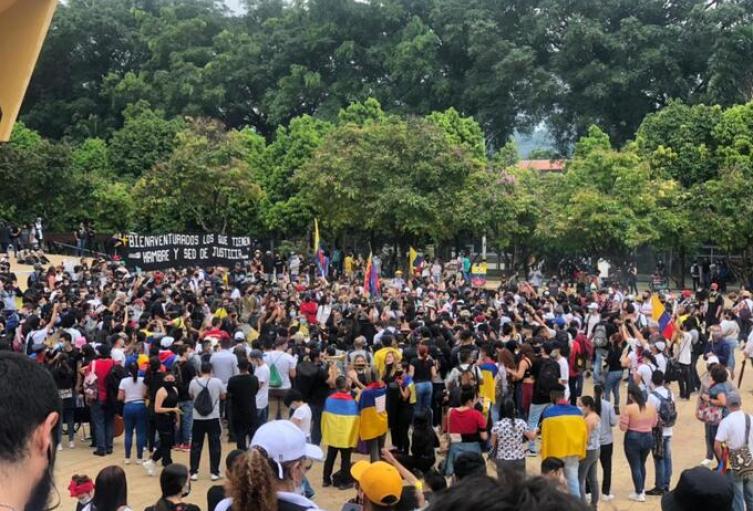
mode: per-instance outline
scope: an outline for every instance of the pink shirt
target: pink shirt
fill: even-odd
[[[655,407],[651,403],[646,403],[644,409],[640,410],[637,404],[630,404],[624,407],[620,416],[619,426],[622,431],[631,431],[644,433],[651,432],[652,428],[656,426],[658,422],[658,415]]]

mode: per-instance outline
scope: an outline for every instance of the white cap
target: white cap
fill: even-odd
[[[596,302],[592,302],[588,305],[588,309],[593,310],[598,309],[598,304],[594,303]]]
[[[163,348],[170,348],[174,342],[175,341],[173,337],[169,336],[164,336],[160,341],[160,346]]]
[[[716,355],[711,355],[707,357],[706,362],[707,365],[717,364],[721,363]]]
[[[246,340],[245,334],[241,331],[236,331],[234,334],[234,340],[238,341],[242,341]]]
[[[656,349],[660,352],[662,352],[664,351],[666,347],[666,343],[663,341],[659,341],[655,343],[655,345]]]
[[[278,475],[282,478],[282,463],[298,460],[304,457],[319,461],[323,459],[323,452],[318,446],[306,443],[306,438],[302,430],[290,421],[284,420],[276,420],[267,423],[258,428],[251,442],[251,447],[260,447],[264,449],[270,458],[278,463]]]

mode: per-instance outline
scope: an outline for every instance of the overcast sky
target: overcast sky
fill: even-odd
[[[235,11],[239,11],[240,10],[241,2],[243,0],[225,0],[225,2],[229,7]]]

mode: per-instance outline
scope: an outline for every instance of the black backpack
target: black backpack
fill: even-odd
[[[214,411],[214,404],[208,386],[209,380],[205,386],[201,382],[197,377],[197,382],[202,388],[201,390],[194,400],[194,408],[201,416],[208,416]]]
[[[652,393],[660,402],[658,413],[660,421],[662,427],[670,427],[674,426],[678,416],[675,404],[670,395],[670,396],[666,398],[654,390]]]
[[[541,395],[548,394],[555,385],[559,383],[560,375],[560,368],[558,363],[550,358],[546,358],[541,360],[541,366],[535,384],[536,393]]]
[[[107,397],[109,402],[114,405],[119,405],[118,396],[119,386],[122,379],[128,376],[128,371],[122,366],[116,363],[105,378],[105,386],[107,390]]]
[[[561,355],[565,356],[569,356],[569,333],[565,330],[557,330],[555,334],[555,341],[559,350]]]

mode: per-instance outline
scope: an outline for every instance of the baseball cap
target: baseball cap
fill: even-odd
[[[234,334],[234,340],[239,341],[244,341],[246,340],[245,335],[242,331],[236,331]]]
[[[663,496],[661,506],[662,511],[703,511],[709,509],[731,509],[734,492],[731,480],[721,474],[699,466],[683,471],[675,488]]]
[[[263,357],[263,353],[262,351],[257,349],[252,349],[249,354],[249,358],[262,359]]]
[[[399,501],[402,493],[403,484],[402,479],[398,471],[391,465],[382,461],[371,463],[362,460],[354,464],[351,468],[351,474],[355,480],[359,483],[359,486],[368,499],[375,504],[386,506],[393,505]]]
[[[320,460],[324,457],[322,450],[317,446],[307,443],[305,435],[300,428],[288,420],[275,420],[262,425],[255,433],[251,443],[251,447],[260,447],[265,450],[269,458],[278,463],[278,475],[282,480],[282,463],[298,460],[305,457],[314,460]]]
[[[706,365],[709,366],[713,364],[718,364],[720,363],[719,358],[715,355],[711,355],[706,358]]]
[[[164,336],[160,341],[160,346],[163,348],[170,348],[174,342],[174,338],[170,336]]]
[[[598,304],[594,302],[592,302],[588,305],[588,309],[593,310],[598,309]]]

